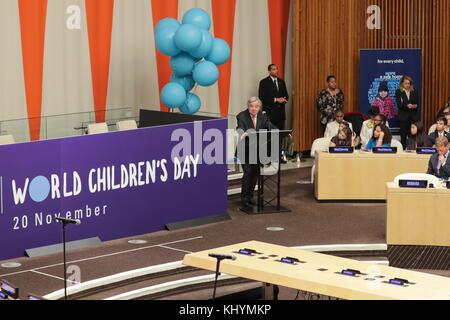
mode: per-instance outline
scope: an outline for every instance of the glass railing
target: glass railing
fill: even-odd
[[[0,121],[0,135],[12,135],[15,142],[17,143],[30,141],[30,124],[37,128],[40,128],[39,136],[40,140],[44,140],[58,138],[83,135],[87,133],[88,125],[96,122],[96,111],[85,112],[45,116],[38,118],[29,118]],[[105,111],[105,122],[107,123],[109,131],[117,131],[116,122],[126,120],[135,120],[139,126],[139,111],[141,108],[130,107],[124,108],[109,109]],[[236,141],[235,142],[234,130],[230,130],[227,135],[227,159],[229,164],[234,164],[234,153]],[[235,114],[229,114],[227,117],[229,129],[235,129],[237,123]],[[206,112],[197,112],[196,115],[217,118],[223,118],[220,113]],[[179,112],[178,110],[173,112]]]
[[[87,134],[88,125],[96,122],[96,111],[86,112],[46,116],[34,119],[27,118],[14,120],[0,121],[0,135],[12,135],[16,143],[25,142],[30,142],[30,123],[39,122],[34,124],[35,127],[40,128],[39,137],[43,140]],[[117,131],[116,124],[119,121],[133,119],[139,124],[139,111],[141,108],[128,107],[130,108],[119,108],[106,110],[105,115],[105,122],[107,123],[109,131]],[[227,138],[227,157],[229,162],[233,163],[235,144],[233,131],[229,131]],[[236,129],[236,115],[231,114],[226,117],[228,121],[228,129]],[[223,118],[219,113],[207,112],[197,112],[196,115],[217,118]],[[178,110],[173,112],[179,112]]]
[[[30,141],[30,124],[40,129],[39,136],[41,140],[81,135],[86,134],[88,125],[96,122],[96,113],[103,111],[86,112],[45,116],[38,118],[29,118],[0,121],[0,135],[12,135],[16,142],[26,142]],[[117,130],[115,124],[119,121],[131,119],[138,121],[138,112],[136,108],[131,107],[127,108],[118,108],[105,110],[105,121],[108,125],[109,131],[113,131]]]
[[[26,142],[30,141],[30,123],[40,129],[39,135],[40,140],[44,140],[64,137],[81,135],[86,134],[88,125],[96,122],[96,112],[103,112],[101,111],[92,111],[88,112],[84,112],[45,116],[38,118],[28,118],[0,121],[0,135],[13,135],[15,142]],[[105,111],[105,121],[108,125],[109,132],[117,130],[116,126],[116,122],[124,120],[132,119],[139,123],[139,111],[141,108],[130,107],[128,108],[122,108],[108,109]],[[230,114],[226,117],[228,121],[228,128],[232,129],[236,128],[236,115]],[[218,118],[223,118],[220,113],[206,112],[202,111],[195,114],[197,115]]]

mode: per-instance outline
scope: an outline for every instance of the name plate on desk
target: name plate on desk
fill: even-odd
[[[354,148],[352,147],[329,147],[329,153],[352,153],[354,152]]]
[[[417,148],[416,149],[416,153],[419,154],[432,154],[436,153],[436,149],[435,148],[423,147],[419,147]]]
[[[399,187],[414,188],[427,188],[428,184],[428,181],[426,180],[401,180],[403,179],[399,180]]]
[[[393,154],[397,153],[397,147],[374,147],[372,150],[373,153],[389,154]]]

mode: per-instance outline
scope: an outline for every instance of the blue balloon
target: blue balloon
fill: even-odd
[[[156,47],[162,54],[170,56],[174,56],[180,53],[181,51],[176,45],[175,40],[175,36],[177,31],[179,30],[180,26],[177,21],[177,26],[173,22],[165,21],[161,21],[161,27],[158,23],[155,39]]]
[[[193,8],[186,12],[183,17],[182,22],[184,24],[191,24],[196,26],[201,29],[205,30],[209,30],[211,26],[211,19],[207,12],[202,9],[198,8]]]
[[[162,102],[169,108],[176,108],[184,105],[184,104],[186,100],[186,92],[185,90],[180,84],[176,83],[168,83],[162,89],[160,97]]]
[[[176,20],[172,18],[164,18],[159,21],[155,29],[155,34],[165,29],[177,29],[180,27],[180,23]]]
[[[171,58],[170,65],[175,75],[179,76],[180,77],[184,76],[189,75],[191,74],[193,69],[194,69],[195,62],[194,58],[189,55],[189,54],[183,52],[178,55]]]
[[[201,107],[201,101],[199,97],[195,94],[191,93],[187,93],[187,97],[184,105],[179,108],[181,112],[185,113],[186,114],[193,114],[199,111]]]
[[[202,34],[201,29],[193,25],[187,24],[182,24],[175,34],[175,43],[178,48],[183,51],[188,52],[200,46],[202,39]]]
[[[205,57],[210,54],[213,44],[213,37],[210,32],[209,32],[205,30],[201,30],[202,34],[202,41],[199,47],[195,48],[195,49],[190,51],[189,54],[195,58],[200,59]]]
[[[192,76],[188,75],[190,76],[179,77],[174,74],[173,74],[170,79],[170,82],[177,83],[181,85],[186,91],[188,91],[192,90],[195,85],[195,81],[193,80]]]
[[[231,50],[227,42],[222,39],[218,38],[214,38],[213,40],[213,44],[212,49],[210,53],[206,58],[208,60],[216,64],[217,65],[221,65],[227,62],[230,56],[231,52]]]
[[[218,79],[219,77],[219,71],[216,65],[213,63],[209,61],[202,61],[195,66],[193,73],[193,77],[194,81],[198,83],[200,85],[205,87],[213,85]]]

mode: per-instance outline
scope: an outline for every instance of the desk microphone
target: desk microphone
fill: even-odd
[[[220,270],[220,264],[222,260],[227,259],[232,260],[236,260],[236,256],[233,255],[223,254],[209,253],[208,256],[210,257],[217,258],[216,265],[215,279],[214,282],[213,294],[212,298],[215,299],[216,295],[216,292],[218,277],[220,273],[219,268]]]
[[[56,217],[56,220],[66,224],[71,224],[80,225],[81,223],[82,222],[78,219],[74,220],[76,219],[70,219],[62,217]]]
[[[236,256],[232,255],[222,254],[209,253],[211,254],[208,254],[208,256],[219,259],[219,260],[228,259],[232,260],[236,260]]]

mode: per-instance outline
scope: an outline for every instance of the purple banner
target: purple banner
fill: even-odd
[[[81,225],[72,227],[68,233],[68,242],[98,236],[103,241],[148,233],[164,229],[165,224],[219,214],[227,213],[227,168],[225,158],[226,119],[206,121],[148,128],[127,131],[0,146],[0,233],[4,242],[0,248],[0,260],[22,256],[25,249],[61,243],[61,225],[54,218],[58,216],[82,220]],[[181,149],[180,157],[172,158],[172,152]]]

